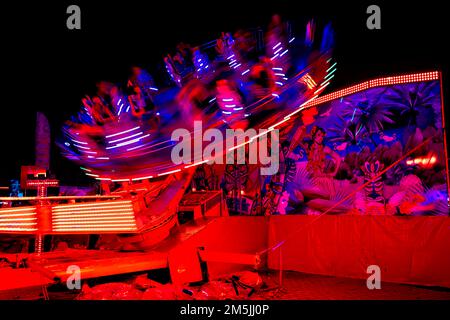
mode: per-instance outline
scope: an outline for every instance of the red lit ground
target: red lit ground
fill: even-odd
[[[430,288],[390,283],[381,283],[381,289],[377,290],[369,290],[366,285],[366,281],[357,279],[341,278],[304,274],[296,272],[285,272],[283,275],[283,290],[268,292],[263,294],[264,299],[301,300],[450,300],[450,289],[440,288]],[[267,284],[278,282],[278,274],[273,274],[263,278]]]
[[[262,277],[267,286],[266,289],[259,290],[248,299],[253,300],[258,300],[262,299],[266,300],[450,300],[450,289],[446,288],[431,288],[382,282],[382,288],[379,290],[371,290],[367,289],[365,280],[342,278],[304,274],[296,272],[283,272],[283,286],[281,290],[276,289],[278,281],[278,273],[262,274]],[[0,299],[43,299],[40,287],[26,290],[4,292],[0,292]],[[69,300],[76,299],[80,291],[69,291],[55,292],[50,289],[48,293],[50,300]],[[235,299],[245,299],[245,296],[240,296]],[[187,296],[186,299],[193,299]]]

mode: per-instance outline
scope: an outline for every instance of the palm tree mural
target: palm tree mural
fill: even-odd
[[[415,83],[408,85],[399,85],[391,87],[386,93],[385,104],[388,107],[394,108],[399,110],[399,116],[407,122],[408,127],[419,127],[420,129],[424,129],[429,126],[434,126],[438,123],[440,123],[437,118],[440,106],[439,86],[439,82],[435,81],[430,82]]]
[[[377,88],[361,94],[352,95],[343,101],[345,105],[342,115],[344,118],[349,119],[352,123],[356,124],[356,132],[360,131],[363,129],[375,146],[376,144],[373,135],[383,131],[385,123],[394,124],[393,115],[388,106],[384,103],[383,98],[388,88]]]
[[[333,134],[330,135],[329,141],[336,143],[346,143],[349,145],[354,145],[358,146],[362,144],[367,138],[368,134],[364,126],[359,125],[356,121],[346,120],[344,116],[340,115],[338,117],[340,121],[334,124],[336,125],[329,129]]]

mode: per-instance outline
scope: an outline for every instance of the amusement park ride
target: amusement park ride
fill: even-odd
[[[173,282],[188,283],[203,280],[203,275],[198,260],[217,264],[208,272],[219,274],[223,263],[256,267],[262,263],[263,256],[250,250],[234,252],[211,234],[219,231],[222,223],[220,217],[239,214],[249,215],[261,212],[262,194],[257,193],[249,194],[242,185],[252,183],[261,188],[260,177],[254,175],[251,167],[235,165],[216,167],[216,173],[207,172],[211,159],[201,157],[190,163],[174,163],[171,158],[171,150],[175,144],[170,135],[175,128],[184,127],[189,131],[188,141],[194,140],[196,132],[189,124],[201,117],[204,127],[223,131],[227,129],[266,128],[270,131],[292,128],[296,120],[308,125],[318,117],[316,106],[366,90],[392,85],[439,80],[439,72],[430,72],[374,79],[325,95],[321,95],[335,75],[336,63],[332,57],[333,31],[328,24],[324,29],[321,44],[314,49],[313,21],[308,24],[304,42],[290,34],[284,38],[274,32],[263,46],[259,40],[256,46],[267,56],[257,62],[249,60],[233,45],[234,41],[228,33],[221,36],[219,53],[209,53],[210,45],[194,49],[192,70],[181,69],[170,55],[165,60],[167,71],[173,82],[172,88],[156,88],[153,83],[142,89],[156,105],[148,114],[147,122],[132,115],[132,103],[123,95],[112,99],[116,111],[114,120],[100,125],[93,120],[88,100],[77,117],[91,119],[66,125],[58,142],[64,156],[78,164],[85,174],[101,184],[103,195],[68,196],[48,196],[47,189],[59,187],[59,180],[47,178],[48,170],[40,167],[22,167],[21,186],[23,190],[36,190],[36,196],[0,198],[12,205],[0,208],[0,234],[29,237],[28,252],[17,254],[0,254],[0,258],[24,267],[12,270],[0,268],[0,279],[5,272],[16,280],[0,283],[0,290],[15,289],[32,285],[46,285],[67,280],[67,267],[74,264],[80,266],[83,279],[168,268]],[[105,246],[106,250],[85,250],[71,249],[67,252],[52,251],[45,243],[48,239],[74,235],[90,237],[100,235],[99,246]],[[216,84],[216,89],[203,95],[201,103],[196,105],[197,96],[188,94]],[[268,83],[255,90],[251,86],[255,77],[264,74]],[[238,94],[236,88],[249,94],[244,97]],[[225,177],[220,185],[217,180],[220,173]],[[239,225],[235,222],[232,227],[239,229]],[[166,99],[174,94],[178,98]],[[210,233],[209,238],[200,234]],[[192,219],[194,224],[184,223]],[[213,245],[203,245],[212,241]]]

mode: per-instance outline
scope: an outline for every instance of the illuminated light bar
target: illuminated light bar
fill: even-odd
[[[36,224],[37,223],[21,222],[0,222],[0,228],[3,227],[13,226],[13,227],[30,226],[35,226]]]
[[[131,207],[128,212],[128,213],[122,215],[116,212],[113,212],[107,211],[107,213],[103,213],[103,211],[90,211],[86,213],[81,214],[77,214],[69,212],[65,215],[55,215],[54,218],[55,221],[64,221],[68,219],[85,219],[90,217],[101,218],[107,218],[109,219],[120,216],[121,217],[129,217],[133,215]],[[124,212],[123,210],[120,212]]]
[[[206,163],[211,160],[204,160],[190,165],[188,165],[183,168],[188,168],[202,164]]]
[[[330,83],[329,82],[324,86],[319,87],[319,89],[318,89],[313,93],[317,94],[321,91],[323,91]]]
[[[337,62],[336,62],[325,71],[328,72],[332,69],[337,65]]]
[[[72,141],[80,144],[86,145],[89,143],[80,141],[73,139],[71,139]]]
[[[274,50],[274,54],[276,54],[280,52],[280,51],[284,49],[281,47],[279,48],[275,51]]]
[[[0,215],[0,219],[7,218],[25,217],[31,217],[37,214],[35,212],[31,212],[29,213],[23,213],[11,214],[7,214],[1,213]]]
[[[108,160],[111,158],[107,157],[98,157],[95,159],[102,160]]]
[[[90,147],[86,147],[79,145],[78,145],[74,143],[75,146],[81,149],[88,150],[92,149]]]
[[[299,112],[305,108],[306,106],[307,105],[312,101],[317,98],[317,95],[314,95],[314,96],[305,102],[300,105],[297,109],[297,110],[287,115],[284,119],[288,118]]]
[[[91,172],[91,170],[83,167],[81,167],[79,168],[85,171]]]
[[[37,231],[37,224],[36,207],[23,207],[21,208],[10,208],[0,209],[0,232],[32,232]]]
[[[101,178],[97,177],[99,178],[95,178],[96,180],[103,181],[110,181],[113,179],[109,178]]]
[[[1,220],[2,222],[9,221],[33,221],[37,220],[36,216],[35,218],[15,218],[9,219],[11,218],[5,218]]]
[[[54,207],[54,209],[65,208],[70,208],[68,207],[76,208],[89,206],[101,206],[108,205],[131,204],[131,201],[101,201],[103,202],[89,203],[78,204],[66,205],[59,205]]]
[[[112,182],[128,182],[131,180],[129,179],[112,179]]]
[[[376,87],[407,83],[428,81],[439,80],[439,71],[431,71],[433,72],[428,72],[411,74],[398,76],[386,77],[371,80],[354,85],[325,95],[318,98],[313,102],[306,105],[308,107],[321,104],[353,94],[359,92],[372,88]]]
[[[20,212],[34,212],[35,210],[35,208],[33,207],[23,207],[25,208],[20,208],[8,209],[10,208],[4,209],[0,209],[0,216],[3,213]]]
[[[290,43],[292,43],[295,39],[295,37],[294,37],[290,39],[289,42]]]
[[[269,59],[272,60],[276,59],[279,55],[280,54],[276,54],[276,55]]]
[[[182,171],[180,170],[182,169],[178,169],[174,170],[158,174],[158,176],[161,176],[170,174],[178,172]]]
[[[52,228],[53,232],[77,233],[78,232],[105,232],[109,231],[124,232],[129,232],[136,231],[137,227],[133,207],[131,201],[106,201],[97,203],[88,203],[72,205],[60,205],[53,207],[52,218]]]
[[[233,112],[226,111],[222,111],[223,114],[225,114],[229,115]]]
[[[130,151],[138,149],[144,147],[144,145],[137,145],[139,146],[132,147],[127,149],[127,151]]]
[[[143,177],[133,178],[132,181],[136,181],[150,179],[154,177],[152,176],[145,176]]]
[[[89,173],[85,173],[85,175],[95,177],[99,177],[99,175]]]
[[[82,218],[78,219],[68,219],[65,221],[58,222],[54,222],[51,224],[55,227],[71,225],[73,225],[75,222],[77,226],[83,227],[87,225],[91,225],[94,223],[101,223],[103,227],[104,226],[135,226],[135,220],[130,218],[124,219],[113,219],[109,218],[103,219],[85,219]]]
[[[137,227],[127,227],[129,228],[122,227],[102,227],[92,226],[94,227],[80,228],[59,228],[55,229],[55,231],[60,232],[64,232],[68,233],[75,232],[128,232],[137,231]]]
[[[280,57],[284,56],[288,51],[288,49],[285,50],[285,51],[280,54]]]
[[[67,205],[54,207],[52,212],[56,215],[61,214],[66,214],[66,212],[76,211],[79,212],[87,211],[92,210],[102,210],[117,211],[129,209],[132,209],[132,205],[131,203],[123,204],[117,204],[117,205],[112,202],[110,202],[109,206],[107,203],[100,206],[84,206],[84,204],[80,204],[77,206]]]
[[[245,70],[245,71],[240,74],[243,75],[244,75],[250,71],[250,69],[249,69]]]
[[[150,136],[150,134],[146,134],[138,138],[124,142],[114,145],[116,146],[106,147],[106,149],[112,149],[123,146],[138,142],[142,139],[143,139]]]
[[[60,217],[67,216],[75,214],[81,214],[95,212],[119,213],[132,210],[132,206],[125,208],[118,208],[114,209],[106,207],[104,208],[88,208],[81,210],[83,209],[70,209],[63,211],[52,212],[55,217]]]
[[[34,181],[31,180],[27,181],[27,186],[56,186],[60,183],[57,181]]]
[[[0,232],[33,232],[37,231],[37,228],[29,228],[11,227],[7,227],[3,228],[0,228]]]
[[[129,139],[143,134],[142,130],[141,132],[128,136],[114,140],[110,141],[107,142],[109,143],[113,143]]]
[[[131,132],[135,130],[137,130],[141,127],[137,126],[139,127],[135,127],[131,129],[116,133],[115,134],[107,135],[106,138],[109,138],[120,135]]]
[[[281,42],[278,42],[273,48],[274,51],[279,45],[280,47],[281,43]]]
[[[332,79],[330,78],[334,77],[334,72],[338,69],[334,69],[323,78],[326,80],[329,78]]]
[[[327,80],[323,83],[328,82],[336,75],[332,74],[330,78],[329,76],[328,80],[326,76],[324,79]]]

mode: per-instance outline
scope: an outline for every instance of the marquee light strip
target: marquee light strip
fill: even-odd
[[[37,222],[36,211],[35,207],[24,207],[22,208],[4,209],[0,209],[0,232],[33,232],[37,230]]]
[[[312,101],[305,105],[305,107],[309,107],[325,103],[349,95],[376,87],[417,82],[439,80],[439,71],[433,71],[431,72],[419,73],[397,76],[379,78],[372,80],[366,81],[352,86],[327,94]]]

